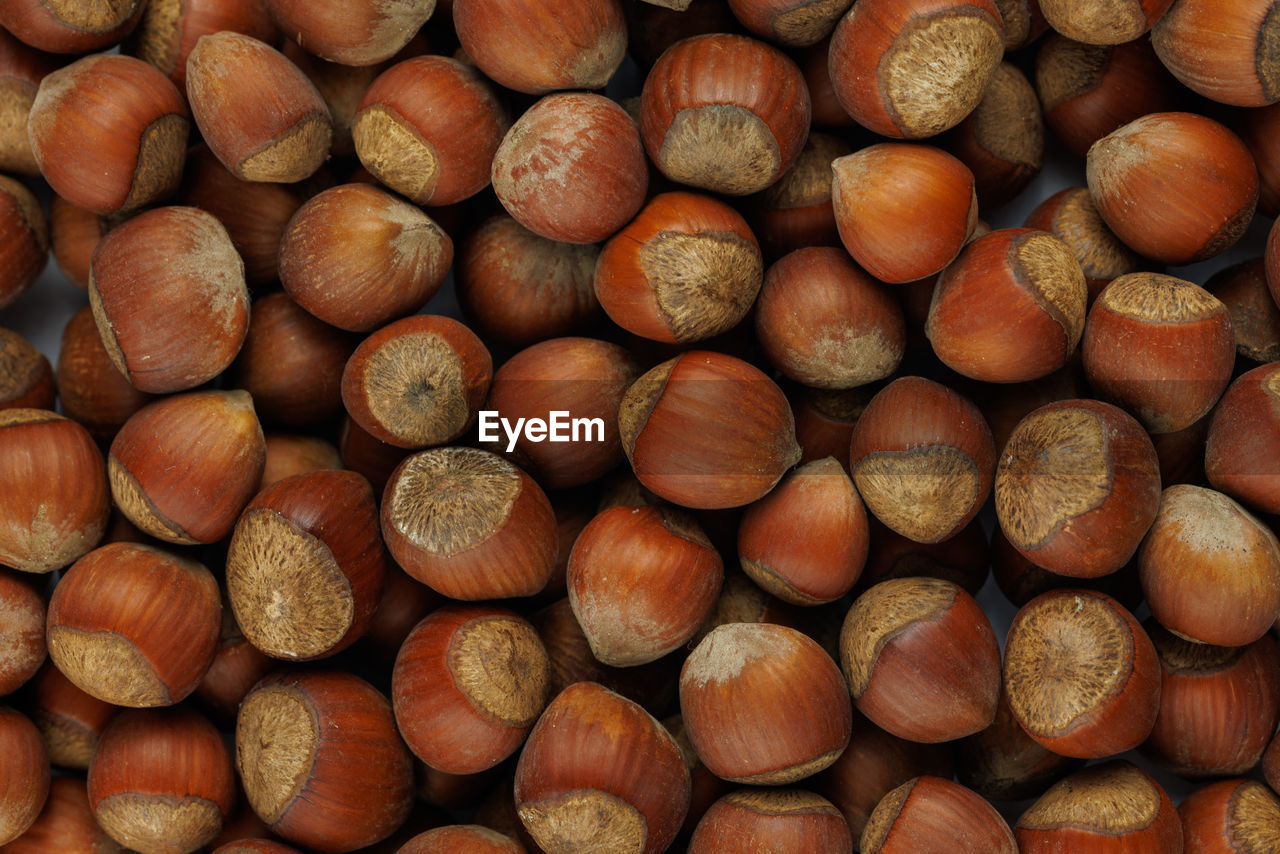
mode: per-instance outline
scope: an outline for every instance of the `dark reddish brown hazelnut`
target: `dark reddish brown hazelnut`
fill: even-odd
[[[884,731],[855,712],[852,735],[848,747],[829,768],[821,772],[807,785],[830,800],[844,815],[855,841],[859,839],[874,808],[887,793],[913,778],[926,774],[947,779],[952,778],[954,765],[951,751],[946,744],[924,744],[901,739]]]
[[[397,654],[391,682],[391,698],[398,728],[413,754],[433,768],[452,774],[474,774],[494,767],[518,750],[549,700],[550,666],[546,650],[533,625],[510,610],[486,605],[449,605],[433,611],[412,630]]]
[[[1280,653],[1274,638],[1265,636],[1245,647],[1220,647],[1184,640],[1151,620],[1146,626],[1161,661],[1161,701],[1154,728],[1141,751],[1162,767],[1184,777],[1199,778],[1248,774],[1259,762],[1280,720]]]
[[[648,166],[636,124],[618,104],[598,94],[577,92],[549,94],[532,106],[510,127],[493,157],[492,186],[501,204],[521,225],[548,239],[573,243],[596,243],[607,239],[629,222],[645,202],[648,183]]]
[[[622,4],[616,0],[454,0],[453,23],[463,51],[482,72],[499,84],[522,93],[538,95],[557,89],[601,89],[612,77],[624,58],[627,41],[626,25]]]
[[[852,127],[855,122],[838,100],[830,72],[829,59],[830,35],[817,43],[802,50],[797,58],[809,92],[811,101],[812,124],[816,128],[834,129]]]
[[[265,435],[265,462],[259,491],[287,477],[319,470],[334,470],[344,468],[340,454],[332,443],[319,437],[303,435],[273,433]]]
[[[285,290],[307,311],[329,324],[351,331],[367,332],[396,319],[418,312],[440,288],[453,258],[453,242],[446,233],[419,208],[373,185],[347,184],[327,189],[304,203],[288,222],[279,246],[279,274]]]
[[[1039,0],[994,0],[1004,23],[1004,44],[1006,53],[1027,46],[1043,35],[1049,26],[1040,8]]]
[[[55,193],[51,197],[48,221],[50,236],[50,246],[55,262],[65,278],[78,287],[87,291],[92,254],[101,239],[120,217],[127,217],[127,213],[119,216],[104,217],[66,201]]]
[[[708,351],[690,351],[650,369],[629,388],[619,410],[619,426],[626,455],[641,484],[665,500],[696,509],[722,509],[746,505],[766,494],[802,454],[794,436],[794,421],[783,393],[763,372],[748,363],[731,356]]]
[[[519,818],[539,847],[549,854],[566,854],[598,848],[622,847],[640,854],[658,854],[670,846],[681,826],[690,802],[690,776],[679,748],[667,730],[640,707],[595,683],[583,682],[568,687],[552,701],[532,731],[516,766],[514,797]]]
[[[26,129],[28,116],[41,80],[64,62],[63,58],[37,50],[14,36],[0,25],[0,172],[38,175],[39,170]]]
[[[1235,357],[1235,339],[1227,307],[1209,292],[1188,281],[1164,274],[1139,272],[1118,277],[1100,293],[1089,312],[1081,345],[1086,374],[1095,394],[1128,410],[1151,433],[1171,433],[1190,426],[1207,414],[1228,386]]]
[[[1232,265],[1213,274],[1205,284],[1205,288],[1226,305],[1235,337],[1237,354],[1253,362],[1266,363],[1280,360],[1280,308],[1272,297],[1267,286],[1264,257],[1256,257]]]
[[[800,462],[805,463],[831,456],[848,469],[848,455],[852,434],[858,418],[873,395],[869,389],[826,390],[794,385],[788,391],[795,422],[796,436],[803,452]]]
[[[771,363],[787,377],[811,387],[848,388],[884,379],[896,370],[905,349],[905,332],[901,308],[885,286],[864,273],[843,250],[833,247],[811,247],[796,250],[777,261],[767,272],[756,304],[755,333]]]
[[[1022,192],[1040,172],[1044,155],[1044,123],[1037,94],[1025,75],[1011,62],[1002,62],[993,74],[981,99],[970,115],[949,132],[943,144],[973,172],[975,191],[980,205],[985,210],[1001,206]]]
[[[641,95],[640,128],[646,152],[668,179],[712,192],[739,196],[757,192],[776,182],[798,157],[808,132],[811,110],[807,88],[798,66],[777,48],[744,36],[720,33],[688,37],[667,49],[646,76]]]
[[[201,36],[187,57],[185,86],[194,120],[211,151],[233,175],[244,180],[289,183],[311,177],[328,156],[332,138],[332,121],[326,104],[310,80],[280,52],[255,37],[228,30]]]
[[[83,770],[88,768],[103,730],[120,708],[83,691],[57,668],[52,661],[48,661],[32,681],[30,714],[37,727],[51,763],[62,767]]]
[[[1066,851],[1108,850],[1152,854],[1182,851],[1182,824],[1170,797],[1153,778],[1126,761],[1114,761],[1081,770],[1058,782],[1021,814],[1013,829],[1021,854],[1055,854]]]
[[[1166,112],[1145,115],[1106,135],[1089,149],[1086,172],[1089,189],[1100,215],[1117,236],[1140,255],[1169,264],[1185,264],[1213,257],[1237,242],[1253,217],[1259,190],[1258,173],[1249,150],[1237,135],[1214,120],[1192,113]]]
[[[42,50],[55,53],[80,54],[108,48],[117,43],[135,27],[146,5],[145,0],[123,0],[102,5],[40,0],[15,0],[0,9],[0,26],[24,42]]]
[[[952,740],[984,730],[994,719],[1001,684],[999,646],[990,622],[973,597],[951,582],[932,578],[912,577],[884,581],[859,596],[846,616],[840,638],[841,663],[857,709],[884,730],[908,740],[932,743]]]
[[[697,755],[690,742],[681,716],[676,714],[663,720],[662,724],[674,738],[682,754],[690,774],[691,784],[691,794],[689,808],[676,842],[688,842],[698,823],[714,803],[722,796],[732,791],[732,786],[709,771]]]
[[[1176,634],[1191,641],[1224,646],[1244,646],[1265,635],[1280,613],[1280,542],[1270,528],[1226,495],[1211,489],[1181,483],[1166,489],[1161,498],[1159,512],[1138,553],[1138,565],[1143,591],[1154,618]]]
[[[1235,380],[1214,409],[1204,447],[1205,472],[1212,487],[1265,513],[1280,514],[1280,468],[1275,465],[1277,449],[1280,445],[1280,365],[1272,363],[1252,369]]]
[[[353,471],[316,471],[287,478],[259,492],[245,508],[232,533],[226,561],[226,590],[237,621],[250,643],[272,657],[290,660],[308,660],[329,656],[350,645],[364,633],[377,606],[386,572],[386,554],[381,540],[375,497],[366,479]]]
[[[1074,2],[1070,0],[1039,0],[1041,11],[1049,25],[1064,36],[1086,44],[1109,45],[1130,42],[1147,33],[1172,4],[1173,0],[1093,0],[1089,2]]]
[[[138,390],[154,394],[182,391],[204,384],[229,366],[241,347],[248,329],[249,299],[242,261],[222,224],[210,214],[192,207],[176,206],[149,210],[107,233],[94,252],[88,289],[95,322],[113,364]]]
[[[974,518],[990,493],[995,464],[995,449],[985,420],[972,402],[941,384],[919,377],[902,377],[877,393],[859,418],[853,432],[849,454],[851,475],[866,506],[884,525],[917,542],[938,542],[954,535]]]
[[[990,726],[980,732],[954,742],[956,772],[959,782],[989,800],[1017,800],[1036,797],[1064,776],[1084,766],[1084,761],[1061,756],[1049,750],[1030,737],[1021,727],[1011,709],[1006,692],[1002,690],[995,718]]]
[[[333,124],[333,135],[330,150],[332,156],[346,158],[356,154],[353,136],[353,124],[363,96],[374,80],[394,62],[390,59],[374,65],[354,66],[328,61],[310,53],[292,39],[286,39],[282,48],[284,55],[297,66],[316,88],[328,108]],[[425,37],[418,35],[397,55],[404,59],[419,54],[428,48]],[[348,177],[348,183],[377,181],[362,165]]]
[[[511,122],[489,83],[470,65],[441,55],[409,58],[387,69],[367,88],[359,104],[352,126],[354,145],[362,164],[382,183],[420,205],[448,205],[470,197],[489,186],[494,155]]]
[[[494,345],[517,349],[551,338],[584,332],[601,313],[592,282],[600,247],[557,242],[538,236],[503,213],[483,222],[464,239],[456,258],[454,273],[459,302],[472,326]]]
[[[344,367],[357,342],[355,337],[325,323],[303,309],[286,293],[274,292],[254,301],[244,343],[231,369],[231,383],[251,393],[258,416],[266,423],[296,428],[320,425],[342,414],[341,380]]]
[[[1083,157],[1093,143],[1122,126],[1146,114],[1176,109],[1179,103],[1177,85],[1156,56],[1148,38],[1117,45],[1087,45],[1055,33],[1047,37],[1037,51],[1035,63],[1035,84],[1043,109],[1045,123],[1052,134],[1073,153]]]
[[[831,41],[829,63],[832,82],[841,105],[860,124],[877,133],[894,138],[925,138],[955,126],[976,107],[1003,54],[1003,24],[997,5],[989,0],[926,0],[917,3],[904,0],[875,0],[857,3],[836,27]]]
[[[154,400],[154,396],[137,390],[114,365],[98,331],[91,308],[86,305],[70,317],[62,333],[57,364],[57,385],[63,413],[82,425],[95,437],[110,440],[132,414]]]
[[[777,259],[795,250],[811,246],[836,246],[840,244],[832,199],[833,172],[832,164],[836,159],[850,154],[852,150],[846,142],[830,134],[814,132],[810,134],[794,163],[776,182],[755,197],[751,213],[752,227],[767,258]]]
[[[39,202],[29,189],[15,179],[0,175],[0,232],[6,236],[0,247],[0,309],[10,305],[33,285],[46,265],[49,254],[49,231],[47,219]]]
[[[435,10],[437,0],[396,0],[352,4],[343,0],[263,0],[264,5],[281,32],[306,48],[309,52],[332,62],[353,66],[373,65],[392,57],[410,41]]]
[[[756,238],[741,215],[724,203],[707,196],[684,192],[670,192],[654,197],[631,222],[606,243],[598,259],[594,277],[595,294],[611,320],[628,331],[653,341],[688,344],[726,332],[743,319],[759,292],[763,276],[763,261]]]
[[[105,730],[88,772],[88,793],[95,820],[117,843],[146,854],[194,850],[215,837],[234,808],[236,787],[229,751],[217,729],[199,713],[180,707],[173,709],[125,710]]]
[[[928,776],[922,776],[908,781],[885,795],[870,816],[861,836],[859,850],[865,854],[912,854],[916,852],[945,850],[970,854],[1017,854],[1018,846],[1008,825],[993,806],[972,790],[950,780]]]
[[[1204,0],[1178,0],[1152,29],[1152,43],[1162,62],[1179,81],[1194,92],[1222,103],[1259,108],[1280,100],[1280,59],[1271,47],[1280,36],[1280,19],[1271,7],[1238,0],[1211,2]]]
[[[1033,229],[1009,228],[996,230],[971,242],[938,278],[924,329],[936,355],[949,367],[965,376],[987,382],[1024,382],[1044,376],[1066,365],[1085,328],[1087,289],[1083,273],[1072,250],[1056,236]]]
[[[363,643],[377,651],[384,661],[393,661],[402,644],[417,623],[443,602],[443,597],[430,588],[412,578],[392,562],[390,562],[377,608],[362,639]]]
[[[622,346],[595,339],[568,337],[539,342],[515,354],[495,372],[485,407],[488,413],[478,425],[481,446],[507,456],[531,474],[546,489],[561,489],[590,483],[613,469],[624,459],[617,419],[619,405],[627,389],[641,372],[634,358]]]
[[[709,614],[719,594],[723,580],[723,562],[700,527],[688,514],[665,507],[617,507],[604,510],[589,522],[575,541],[569,560],[566,579],[570,604],[596,658],[608,666],[623,667],[645,664],[675,650],[689,641]]]
[[[688,848],[689,854],[728,854],[755,850],[762,845],[777,850],[803,850],[821,854],[843,854],[852,850],[852,840],[849,828],[839,810],[822,796],[799,789],[740,789],[724,796],[711,805],[693,832]]]
[[[399,849],[398,854],[448,854],[452,852],[465,851],[471,854],[523,854],[526,850],[518,841],[505,834],[476,825],[448,825],[430,830],[416,836]]]
[[[1280,228],[1273,223],[1267,239],[1265,251],[1265,265],[1267,284],[1273,299],[1280,305]]]
[[[98,215],[142,207],[173,194],[180,180],[190,122],[188,109],[176,87],[160,71],[140,60],[117,54],[92,54],[44,77],[30,111],[28,130],[33,152],[43,176],[59,196]]]
[[[46,357],[17,332],[0,327],[0,409],[14,409],[18,408],[52,410],[54,406],[55,392],[53,369]]]
[[[874,519],[869,526],[869,547],[866,565],[858,581],[858,589],[863,590],[891,578],[924,577],[939,578],[954,583],[975,597],[989,576],[990,552],[981,519],[976,518],[951,537],[934,543],[920,543],[898,533]]]
[[[992,535],[990,560],[992,576],[997,586],[1009,602],[1019,608],[1041,594],[1060,588],[1081,587],[1096,590],[1114,598],[1130,611],[1136,610],[1142,602],[1142,594],[1137,572],[1136,562],[1132,560],[1115,572],[1095,578],[1082,578],[1054,573],[1039,566],[1024,556],[1011,543],[998,525]]]
[[[491,792],[500,787],[509,776],[501,765],[481,772],[461,774],[451,774],[432,767],[420,761],[415,761],[415,793],[419,802],[447,810],[455,810],[477,808]]]
[[[972,236],[978,218],[973,173],[959,159],[933,146],[880,142],[833,161],[832,200],[841,240],[852,256],[869,274],[884,282],[903,283],[934,275],[950,263]]]
[[[5,498],[0,504],[0,564],[33,573],[45,573],[66,566],[97,545],[106,527],[110,503],[101,454],[86,430],[77,423],[44,409],[0,409],[0,482],[5,483]]]
[[[828,36],[851,4],[851,0],[749,0],[728,0],[728,5],[737,19],[756,36],[787,47],[804,47],[817,43]]]
[[[626,9],[628,24],[628,51],[642,69],[649,69],[667,47],[685,38],[710,33],[738,32],[742,28],[726,0],[662,0],[657,3],[645,0],[638,4],[627,4]]]
[[[278,35],[263,0],[148,0],[140,21],[123,43],[122,50],[154,66],[171,79],[180,90],[185,87],[187,57],[201,36],[226,30],[241,33],[267,43],[273,42]]]
[[[220,728],[233,728],[239,704],[258,681],[274,669],[278,664],[249,642],[237,623],[232,609],[224,600],[219,640],[212,660],[193,695]]]
[[[302,854],[296,848],[268,839],[238,838],[212,849],[215,854]],[[225,836],[225,832],[219,836]]]
[[[848,689],[837,665],[819,645],[795,629],[766,623],[729,623],[715,628],[700,641],[683,665],[680,678],[680,709],[692,746],[710,771],[729,781],[757,785],[783,785],[804,779],[830,766],[845,748],[851,735],[852,713]]]
[[[117,543],[98,548],[75,563],[56,588],[49,602],[48,631],[49,654],[53,662],[77,687],[99,699],[117,705],[144,708],[176,704],[193,692],[211,661],[219,638],[221,608],[216,579],[201,563],[144,545]]]
[[[1258,210],[1266,216],[1276,216],[1280,211],[1280,156],[1272,142],[1280,132],[1280,107],[1273,105],[1246,111],[1235,127],[1252,154],[1259,172],[1260,188]]]
[[[5,774],[0,779],[0,845],[4,845],[20,837],[35,823],[41,812],[50,789],[50,765],[38,731],[28,717],[12,708],[0,706],[0,756],[4,756]]]
[[[1140,258],[1114,235],[1098,213],[1086,187],[1068,187],[1044,200],[1027,217],[1023,226],[1048,232],[1065,243],[1078,262],[1084,275],[1090,306],[1105,285],[1117,277],[1137,271],[1142,263]]]
[[[349,468],[365,476],[374,488],[375,494],[381,495],[389,477],[398,464],[409,455],[410,451],[381,441],[370,434],[349,417],[343,419],[338,445],[342,468]]]
[[[125,850],[106,834],[95,820],[89,804],[86,782],[76,777],[53,777],[43,809],[25,833],[0,848],[6,854],[47,854],[52,851],[69,852],[77,851],[98,854],[124,854]]]
[[[1089,400],[1067,400],[1039,407],[1018,423],[1001,453],[995,477],[995,508],[1000,527],[1010,544],[1035,564],[1061,575],[1094,579],[1116,571],[1133,556],[1155,517],[1160,503],[1160,474],[1155,450],[1148,435],[1132,417],[1110,404]]]
[[[370,684],[349,673],[315,671],[268,676],[251,691],[240,706],[235,733],[235,764],[251,807],[273,832],[300,846],[326,852],[351,851],[384,839],[405,823],[413,804],[413,759],[396,729],[390,702]]]
[[[115,503],[128,519],[146,533],[175,544],[213,543],[230,533],[240,512],[258,488],[265,462],[265,441],[248,393],[238,390],[194,392],[164,398],[134,413],[115,436],[108,457],[108,474]]]
[[[1188,795],[1177,808],[1183,830],[1183,850],[1188,854],[1228,854],[1232,851],[1264,851],[1280,842],[1275,826],[1280,819],[1280,799],[1273,790],[1255,780],[1232,779],[1210,784]]]
[[[1029,736],[1058,755],[1080,758],[1099,758],[1117,754],[1140,745],[1152,731],[1159,706],[1161,668],[1153,644],[1133,615],[1107,595],[1084,589],[1061,589],[1040,595],[1017,612],[1005,642],[1003,685],[1015,718]]]
[[[866,512],[854,484],[839,462],[829,457],[802,465],[786,475],[770,493],[747,507],[738,530],[737,549],[743,571],[764,589],[795,605],[815,605],[839,599],[856,584],[867,558],[869,536]]]
[[[534,595],[544,587],[556,566],[556,521],[547,496],[525,472],[494,454],[472,448],[448,447],[425,450],[406,458],[393,473],[382,496],[381,521],[383,537],[397,563],[413,577],[452,599],[474,600]]]
[[[46,657],[45,626],[46,600],[32,576],[0,568],[0,650],[5,650],[0,656],[0,697],[12,693],[34,676],[41,667]]]
[[[246,281],[251,284],[261,285],[275,282],[279,278],[278,265],[279,249],[288,223],[303,201],[296,189],[285,185],[245,180],[234,176],[204,145],[191,150],[186,161],[180,198],[184,204],[207,211],[221,222],[244,263]]]
[[[492,376],[492,358],[481,340],[463,324],[443,315],[413,315],[387,324],[360,343],[347,361],[341,380],[341,398],[351,418],[378,440],[408,449],[448,443],[462,435],[474,421],[489,389]]]

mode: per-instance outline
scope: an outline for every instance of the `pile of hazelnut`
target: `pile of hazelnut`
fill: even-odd
[[[1280,851],[1280,254],[1280,31],[1280,3],[1259,0],[2,0],[0,26],[0,854],[383,852],[1029,854],[1106,851],[1158,854]],[[54,325],[61,345],[28,340]]]

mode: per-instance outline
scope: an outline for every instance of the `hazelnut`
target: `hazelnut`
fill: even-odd
[[[349,331],[366,332],[420,310],[441,286],[453,258],[453,240],[422,210],[377,187],[364,184],[345,184],[325,190],[304,203],[289,220],[279,246],[279,275],[284,288],[297,303],[322,321]]]
[[[1057,755],[1080,758],[1100,758],[1120,753],[1144,742],[1152,730],[1159,707],[1160,675],[1158,658],[1152,643],[1132,614],[1107,595],[1084,589],[1059,589],[1038,596],[1017,612],[1005,641],[1003,683],[1013,714],[1027,734]]]
[[[194,208],[177,206],[153,209],[135,217],[107,234],[94,252],[88,289],[96,324],[112,362],[138,390],[150,393],[183,391],[204,384],[227,368],[240,350],[248,328],[250,307],[243,264],[225,228],[210,214]]]
[[[86,5],[72,2],[46,2],[42,0],[14,0],[0,9],[0,26],[24,42],[41,50],[57,53],[80,54],[108,48],[117,43],[135,27],[146,5],[145,0],[123,0],[102,6],[95,4]]]
[[[262,0],[147,0],[141,19],[122,45],[122,51],[150,63],[172,80],[181,91],[185,88],[187,58],[201,36],[225,30],[236,32],[270,43],[277,38],[276,28]]]
[[[4,756],[5,774],[0,780],[0,845],[4,845],[22,836],[37,821],[50,789],[50,767],[39,733],[31,721],[23,714],[9,707],[0,706],[0,756]]]
[[[1122,241],[1143,256],[1169,264],[1185,264],[1213,257],[1238,242],[1253,216],[1258,196],[1258,174],[1248,149],[1237,135],[1214,120],[1190,113],[1168,112],[1143,115],[1095,142],[1089,150],[1086,167],[1088,187],[1101,217]]]
[[[334,654],[357,640],[370,622],[380,596],[386,569],[386,555],[379,536],[379,524],[373,491],[361,475],[346,470],[313,472],[289,477],[259,492],[246,506],[232,533],[226,561],[226,590],[238,624],[252,644],[272,657],[290,660],[310,660]]]
[[[433,611],[415,626],[396,655],[390,693],[398,729],[414,754],[433,769],[452,774],[474,774],[496,766],[520,748],[549,699],[550,666],[546,650],[532,624],[509,610],[486,605],[449,605]]]
[[[569,601],[596,658],[608,666],[625,667],[647,663],[675,650],[689,641],[709,614],[719,594],[723,578],[723,563],[700,526],[687,514],[667,507],[617,507],[604,510],[590,521],[576,539],[569,560],[566,576]]]
[[[566,687],[549,705],[533,729],[519,759],[515,774],[514,797],[519,819],[540,848],[550,854],[567,854],[589,850],[623,849],[643,854],[658,854],[669,847],[680,828],[690,802],[690,776],[678,746],[666,729],[639,706],[590,681]]]
[[[1008,825],[995,808],[970,789],[949,780],[930,776],[923,776],[908,781],[885,795],[870,816],[861,836],[860,851],[866,854],[911,854],[928,851],[950,851],[968,854],[1017,854],[1018,846]]]
[[[229,534],[239,514],[257,489],[265,462],[265,441],[249,395],[242,390],[193,392],[167,397],[142,409],[129,418],[113,440],[108,457],[108,474],[115,504],[127,518],[145,532],[167,542],[187,545],[214,542]]]
[[[100,335],[90,306],[85,306],[72,315],[63,329],[57,363],[57,385],[63,413],[76,421],[97,438],[110,440],[129,417],[155,399],[153,395],[140,391],[116,367]]]
[[[671,180],[713,192],[739,196],[757,192],[776,182],[797,158],[809,129],[811,108],[803,76],[795,63],[778,49],[750,38],[724,32],[690,37],[667,48],[647,75],[640,97],[640,128],[646,151],[662,173]]]
[[[1000,649],[990,622],[973,597],[951,582],[930,578],[912,577],[883,581],[859,596],[846,616],[840,638],[841,663],[857,709],[887,732],[914,741],[933,743],[953,740],[986,729],[994,719],[1000,688]]]
[[[49,232],[47,219],[39,202],[26,186],[11,178],[0,174],[0,231],[6,238],[0,246],[0,310],[13,303],[33,285],[46,265],[49,254]]]
[[[273,832],[298,845],[328,852],[349,851],[373,844],[389,836],[406,821],[413,804],[412,756],[397,733],[390,702],[370,684],[349,673],[313,671],[272,675],[259,682],[240,705],[235,734],[235,765],[253,810]]]
[[[1168,275],[1153,273],[1131,273],[1115,279],[1099,295],[1089,313],[1082,342],[1083,363],[1090,385],[1098,396],[1124,407],[1152,433],[1172,433],[1190,426],[1209,412],[1229,384],[1235,353],[1235,338],[1225,304],[1196,284]]]
[[[332,121],[327,107],[312,82],[280,52],[254,37],[228,30],[202,36],[188,55],[186,70],[186,91],[194,120],[211,151],[233,175],[246,181],[295,182],[311,176],[328,156],[332,138]]]
[[[55,665],[83,691],[112,704],[140,708],[167,706],[180,702],[195,689],[213,657],[219,634],[221,608],[216,579],[201,563],[144,545],[116,543],[98,548],[75,563],[55,589],[49,603],[48,626],[49,654]],[[154,608],[154,602],[165,602],[165,608]]]
[[[1207,488],[1185,484],[1167,487],[1161,497],[1159,511],[1138,553],[1138,567],[1143,591],[1154,618],[1176,634],[1191,641],[1224,646],[1246,646],[1264,635],[1280,615],[1280,542],[1270,528],[1226,495]]]
[[[1267,216],[1276,216],[1280,211],[1280,158],[1269,143],[1280,130],[1280,107],[1274,105],[1247,110],[1235,127],[1252,154],[1259,172],[1260,186],[1258,210]]]
[[[1275,465],[1277,444],[1280,440],[1280,366],[1273,363],[1252,369],[1235,380],[1214,409],[1204,445],[1205,470],[1209,483],[1216,489],[1265,513],[1280,514],[1280,469]]]
[[[85,428],[50,411],[31,409],[0,410],[0,479],[5,485],[5,499],[0,504],[0,564],[28,572],[45,573],[66,566],[96,546],[105,532],[110,504],[101,454]]]
[[[28,131],[35,158],[42,174],[56,193],[71,203],[101,215],[140,208],[174,194],[180,180],[190,122],[188,107],[172,82],[152,66],[135,58],[117,54],[94,54],[78,60],[47,75],[40,84],[28,119]]]
[[[1236,850],[1265,850],[1280,841],[1275,828],[1280,816],[1280,799],[1273,790],[1254,780],[1232,779],[1210,784],[1188,795],[1177,809],[1183,829],[1184,850],[1189,854],[1214,854]]]
[[[336,447],[327,440],[313,436],[277,433],[265,434],[265,463],[259,491],[287,477],[319,470],[334,470],[344,468],[341,457]]]
[[[92,253],[108,230],[124,218],[128,218],[128,213],[104,217],[69,202],[55,193],[50,200],[50,208],[48,220],[50,236],[50,247],[57,266],[67,280],[83,290],[87,290],[90,273]]]
[[[866,565],[858,581],[858,590],[865,590],[885,580],[920,576],[940,579],[954,583],[976,597],[990,573],[991,555],[981,518],[976,517],[952,536],[935,543],[920,543],[902,535],[874,519],[869,524],[869,547]]]
[[[794,418],[797,440],[802,449],[801,464],[831,456],[847,469],[849,462],[849,451],[852,434],[858,419],[873,395],[867,388],[837,390],[817,389],[793,384],[788,391]]]
[[[86,783],[81,779],[73,777],[53,777],[43,809],[27,831],[4,847],[5,854],[45,854],[52,851],[90,851],[96,854],[124,854],[125,850],[106,834],[97,823],[90,808]]]
[[[1044,123],[1037,94],[1025,75],[1012,63],[1002,62],[993,74],[981,99],[971,114],[947,134],[943,143],[974,174],[974,186],[979,203],[984,210],[1001,206],[1020,194],[1038,175],[1043,164],[1044,144]]]
[[[881,390],[867,405],[854,428],[849,453],[851,475],[866,506],[884,525],[917,542],[937,542],[953,536],[975,517],[990,493],[995,463],[995,451],[990,431],[976,405],[944,385],[919,377],[900,377]]]
[[[1003,54],[1003,25],[999,10],[991,0],[922,0],[874,0],[855,4],[836,27],[831,40],[829,64],[831,79],[839,102],[859,124],[886,137],[916,139],[932,136],[957,125],[976,107]]]
[[[1142,260],[1115,236],[1098,213],[1086,187],[1068,187],[1044,200],[1027,217],[1023,226],[1050,233],[1065,243],[1080,266],[1085,278],[1089,306],[1109,282],[1122,275],[1139,271]]]
[[[281,32],[305,47],[307,51],[329,61],[351,66],[372,65],[389,59],[408,43],[435,11],[437,0],[399,0],[351,3],[344,0],[263,0],[265,7]]]
[[[228,750],[217,728],[197,713],[181,707],[161,710],[127,710],[116,717],[103,734],[88,773],[88,793],[95,820],[117,843],[146,854],[194,850],[214,838],[235,807],[235,780]]]
[[[0,696],[11,694],[34,676],[44,662],[47,652],[44,631],[46,612],[46,600],[31,576],[0,568],[0,630],[0,649],[7,651],[0,659]]]
[[[1064,36],[1086,44],[1109,45],[1130,42],[1144,35],[1169,9],[1174,0],[1091,0],[1084,2],[1069,0],[1039,0],[1041,11],[1049,25]]]
[[[465,325],[441,315],[414,315],[389,323],[358,344],[342,372],[341,398],[351,418],[375,438],[399,447],[416,448],[443,444],[461,436],[474,421],[489,389],[492,375],[492,360],[483,342]]]
[[[1267,284],[1264,258],[1256,257],[1232,265],[1216,272],[1205,282],[1205,288],[1226,305],[1235,338],[1237,355],[1254,362],[1261,363],[1280,361],[1280,308],[1271,296]]]
[[[453,23],[463,51],[483,73],[500,85],[528,94],[539,95],[554,89],[601,89],[612,77],[626,54],[627,34],[622,4],[617,0],[453,0]]]
[[[839,810],[822,796],[799,789],[740,789],[724,796],[711,805],[693,832],[688,848],[689,854],[723,854],[763,849],[813,852],[817,854],[835,854],[852,850],[852,840],[849,828]]]
[[[768,493],[787,470],[798,461],[801,453],[794,435],[794,421],[782,391],[761,371],[738,358],[708,351],[691,351],[652,368],[629,388],[619,410],[619,426],[626,455],[640,483],[665,500],[696,509],[721,509],[746,505]]]
[[[0,409],[34,409],[53,410],[55,393],[53,370],[47,358],[18,333],[0,327]]]
[[[847,143],[832,134],[812,132],[790,168],[774,183],[753,198],[751,223],[766,258],[777,259],[795,250],[811,246],[840,246],[832,198],[833,172],[832,165],[835,160],[853,152]]]
[[[522,226],[547,239],[573,243],[596,243],[607,239],[633,219],[647,198],[648,166],[635,122],[615,102],[594,93],[554,93],[539,100],[509,128],[492,161],[492,185],[501,204]]]
[[[834,661],[818,644],[794,629],[766,623],[729,623],[713,629],[697,645],[685,661],[680,674],[680,703],[682,717],[694,750],[712,772],[728,781],[756,785],[784,785],[810,776],[834,763],[850,739],[852,715],[847,686]]]
[[[86,770],[89,766],[102,732],[120,708],[83,691],[64,675],[52,661],[48,661],[31,682],[31,716],[38,729],[51,763],[66,768]]]
[[[39,171],[27,132],[27,119],[39,85],[44,76],[62,64],[63,58],[37,50],[14,36],[0,25],[0,172],[38,175]]]
[[[1218,102],[1249,107],[1262,107],[1280,99],[1280,61],[1269,47],[1280,34],[1280,20],[1270,8],[1239,0],[1207,2],[1203,0],[1178,0],[1158,22],[1152,33],[1152,42],[1162,62],[1179,81],[1193,91]]]
[[[482,450],[458,447],[426,449],[405,459],[392,474],[382,497],[381,524],[384,541],[398,564],[413,577],[450,598],[466,600],[528,596],[542,590],[554,570],[556,555],[556,521],[549,501],[531,477],[502,458]]]
[[[398,850],[398,854],[448,854],[459,851],[466,851],[472,854],[524,854],[526,849],[509,836],[477,825],[447,825],[429,830],[414,837]]]

